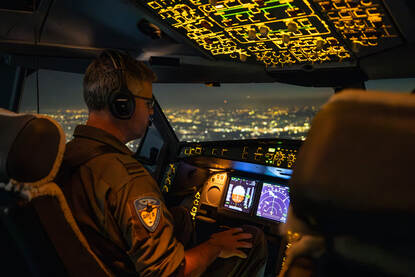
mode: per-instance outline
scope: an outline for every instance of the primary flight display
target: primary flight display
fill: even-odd
[[[257,183],[256,181],[243,178],[235,177],[233,175],[230,179],[226,196],[224,207],[230,209],[235,210],[246,213],[250,213],[254,199],[255,193],[255,188]]]

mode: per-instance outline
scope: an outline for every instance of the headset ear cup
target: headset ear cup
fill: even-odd
[[[130,119],[134,113],[135,109],[135,100],[132,94],[131,93],[119,92],[115,92],[110,95],[109,103],[109,107],[111,112],[113,116],[119,119],[124,119],[122,120]]]

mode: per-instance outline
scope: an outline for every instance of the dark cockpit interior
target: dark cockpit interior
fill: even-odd
[[[308,87],[330,87],[337,92],[321,109],[313,120],[306,139],[268,138],[204,141],[187,141],[180,139],[165,114],[164,108],[156,101],[153,119],[133,156],[144,165],[158,183],[168,206],[184,206],[189,210],[200,241],[206,240],[214,230],[250,224],[263,230],[267,238],[269,258],[264,276],[296,277],[317,276],[414,276],[414,243],[412,222],[415,215],[413,183],[415,96],[365,91],[365,81],[395,78],[415,78],[415,2],[411,0],[112,0],[91,1],[19,0],[0,3],[0,107],[18,113],[25,81],[39,69],[82,74],[92,59],[105,49],[119,49],[150,65],[157,75],[157,83],[200,83],[215,87],[228,83],[269,83],[280,82]],[[104,264],[96,257],[71,216],[53,179],[43,179],[56,174],[38,165],[54,164],[56,153],[50,150],[47,155],[21,169],[25,156],[40,155],[35,149],[47,140],[30,138],[52,130],[32,127],[28,122],[35,123],[39,115],[18,115],[0,110],[0,191],[2,244],[11,248],[10,252],[1,254],[0,275],[3,270],[28,275],[111,276]],[[288,251],[295,241],[302,241],[300,252]],[[77,251],[82,252],[80,262],[74,262]],[[61,133],[53,142],[57,145],[64,138]],[[55,229],[52,219],[60,223],[62,229]],[[15,265],[20,259],[23,263],[18,271]],[[42,177],[28,178],[31,172]],[[58,211],[52,215],[48,205]],[[51,259],[52,266],[41,259]],[[65,250],[75,244],[73,252]],[[66,234],[67,240],[56,233]]]

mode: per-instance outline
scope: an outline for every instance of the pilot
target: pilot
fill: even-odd
[[[265,239],[262,231],[251,226],[231,229],[213,234],[208,240],[187,250],[176,234],[186,228],[183,217],[174,217],[166,206],[157,183],[140,163],[132,157],[132,153],[125,144],[144,135],[153,111],[152,83],[155,79],[154,73],[142,63],[119,51],[106,50],[89,65],[84,76],[84,99],[90,113],[86,125],[76,126],[73,140],[68,143],[63,163],[56,182],[61,185],[75,218],[93,250],[104,263],[118,276],[172,276],[198,276],[202,274],[216,276],[262,276],[267,258]]]

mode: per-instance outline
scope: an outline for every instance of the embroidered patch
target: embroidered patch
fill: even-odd
[[[159,224],[161,215],[160,206],[160,200],[152,197],[144,197],[134,200],[134,207],[139,219],[146,229],[151,232],[155,231]]]

